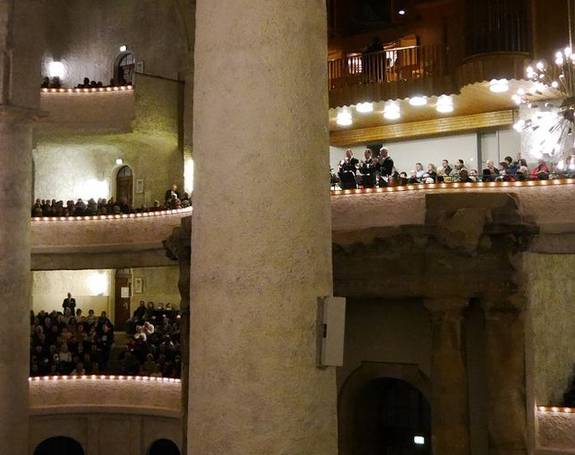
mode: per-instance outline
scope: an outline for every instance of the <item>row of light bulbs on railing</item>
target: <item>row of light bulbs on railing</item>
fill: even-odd
[[[401,108],[399,103],[395,101],[385,103],[383,111],[383,117],[387,120],[397,120],[401,118]],[[453,98],[448,95],[443,95],[438,97],[435,107],[438,113],[450,113],[454,111]],[[336,122],[339,126],[349,126],[353,124],[353,118],[351,108],[343,108],[337,113]],[[362,102],[355,106],[356,112],[363,114],[372,113],[374,110],[374,103],[370,102]],[[428,104],[428,99],[424,96],[414,96],[408,101],[411,106],[418,107],[424,106]]]

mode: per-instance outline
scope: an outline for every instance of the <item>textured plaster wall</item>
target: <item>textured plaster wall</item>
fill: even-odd
[[[431,320],[427,311],[421,302],[411,301],[394,301],[349,299],[347,305],[344,362],[344,366],[338,370],[338,383],[340,387],[348,376],[360,365],[362,361],[417,364],[422,372],[431,377]]]
[[[120,166],[115,163],[117,158],[123,159],[124,163],[132,168],[134,181],[134,206],[151,205],[155,199],[163,203],[164,193],[172,183],[183,184],[183,168],[174,137],[162,136],[150,136],[136,133],[122,135],[61,137],[39,143],[34,151],[34,163],[35,171],[34,194],[36,198],[73,199],[95,197],[115,197],[116,174]],[[139,178],[144,180],[144,193],[136,193],[136,182]]]
[[[411,224],[420,225],[424,223],[425,217],[425,198],[427,194],[450,194],[450,190],[432,190],[428,191],[411,191],[366,195],[337,196],[332,198],[332,208],[333,232],[375,227],[407,225]],[[569,228],[575,224],[575,212],[572,201],[574,185],[564,185],[556,186],[550,185],[545,187],[489,188],[475,188],[468,190],[456,190],[453,194],[464,192],[469,193],[515,193],[519,198],[522,208],[522,212],[532,221],[538,224],[544,232],[555,232],[564,228]]]
[[[536,453],[542,455],[571,454],[575,454],[575,414],[563,413],[549,413],[537,412],[537,445],[539,449]]]
[[[179,266],[173,266],[169,267],[136,268],[132,270],[133,284],[137,278],[142,278],[143,282],[143,293],[135,293],[134,286],[131,302],[131,311],[133,312],[142,299],[146,302],[153,301],[155,304],[160,303],[171,303],[173,307],[179,308],[180,302],[180,296],[178,288]]]
[[[135,91],[126,91],[95,93],[41,93],[40,102],[40,109],[44,114],[35,125],[36,130],[49,141],[51,134],[63,133],[76,134],[83,132],[106,133],[121,133],[130,132],[135,114]]]
[[[121,45],[126,45],[134,54],[138,62],[143,62],[145,72],[172,78],[176,78],[178,72],[184,69],[187,44],[191,31],[187,32],[182,20],[183,4],[182,0],[98,0],[96,9],[92,0],[52,0],[46,14],[45,50],[43,62],[45,73],[46,65],[52,60],[65,62],[67,73],[63,83],[70,85],[76,85],[85,77],[106,82],[113,78],[113,66]]]
[[[76,300],[77,308],[82,309],[83,313],[87,314],[89,309],[93,309],[98,314],[105,310],[111,316],[114,302],[113,270],[81,270],[77,271],[64,270],[60,271],[33,271],[32,308],[36,313],[42,310],[49,312],[55,310],[63,311],[62,302],[69,291]]]
[[[535,404],[541,405],[561,403],[563,394],[567,389],[573,376],[575,361],[575,344],[572,339],[575,332],[575,314],[572,309],[575,298],[575,284],[572,277],[572,272],[575,268],[575,255],[554,255],[524,254],[524,268],[527,274],[527,293],[529,301],[529,311],[532,336],[530,340],[533,362],[533,370],[530,375],[533,379],[533,385]]]

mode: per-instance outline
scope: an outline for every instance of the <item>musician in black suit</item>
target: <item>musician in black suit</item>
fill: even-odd
[[[76,302],[74,298],[72,296],[70,292],[68,292],[67,297],[63,302],[64,303],[62,305],[65,313],[66,308],[70,308],[71,314],[74,315],[75,313]]]
[[[389,178],[394,172],[394,164],[393,160],[389,155],[389,150],[385,147],[381,147],[380,152],[378,167],[378,178],[380,186],[387,186],[387,182]]]
[[[360,164],[359,171],[362,176],[362,183],[364,188],[371,188],[375,187],[376,183],[376,179],[377,163],[372,157],[372,153],[370,149],[366,149],[364,153],[364,160]]]
[[[338,169],[338,175],[340,179],[342,189],[355,189],[357,186],[356,179],[356,175],[357,169],[359,165],[359,161],[354,157],[351,149],[348,149],[345,153],[345,159],[339,162]]]

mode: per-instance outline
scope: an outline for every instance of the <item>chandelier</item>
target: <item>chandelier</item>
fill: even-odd
[[[575,137],[573,133],[575,129],[575,52],[572,45],[572,4],[575,0],[567,0],[569,29],[569,45],[563,49],[556,52],[553,62],[539,61],[526,67],[526,78],[532,82],[531,89],[520,88],[512,96],[513,101],[520,106],[521,118],[514,124],[514,129],[522,133],[524,137],[523,150],[530,158],[537,160],[542,159],[551,160],[559,171],[567,169],[575,170]]]

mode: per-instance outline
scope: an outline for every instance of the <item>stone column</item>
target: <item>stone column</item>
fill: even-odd
[[[425,301],[425,306],[431,312],[432,324],[432,437],[433,453],[438,454],[461,455],[469,455],[470,449],[468,410],[468,383],[463,334],[463,311],[469,300],[462,298],[440,298]]]
[[[331,242],[327,116],[326,31],[325,0],[198,0],[196,14],[195,80],[194,85],[194,134],[195,182],[192,239],[190,401],[188,446],[192,455],[300,454],[331,455],[337,453],[335,369],[316,369],[316,298],[331,293]]]
[[[0,205],[2,212],[0,219],[0,314],[2,338],[5,342],[0,343],[0,446],[15,455],[28,454],[28,393],[30,326],[30,293],[31,283],[30,260],[31,162],[32,141],[30,120],[25,113],[9,107],[0,105]]]
[[[163,241],[164,247],[169,258],[178,261],[179,269],[178,287],[181,299],[180,305],[181,323],[181,353],[182,357],[181,368],[181,401],[182,455],[186,455],[187,451],[189,383],[189,361],[190,351],[189,347],[190,323],[190,279],[191,257],[191,217],[186,217],[181,220],[181,225],[173,230],[169,238]]]
[[[524,299],[517,296],[512,297],[490,298],[484,301],[486,324],[487,351],[488,407],[489,455],[514,455],[527,454],[527,425],[526,402],[525,351],[525,332]]]

